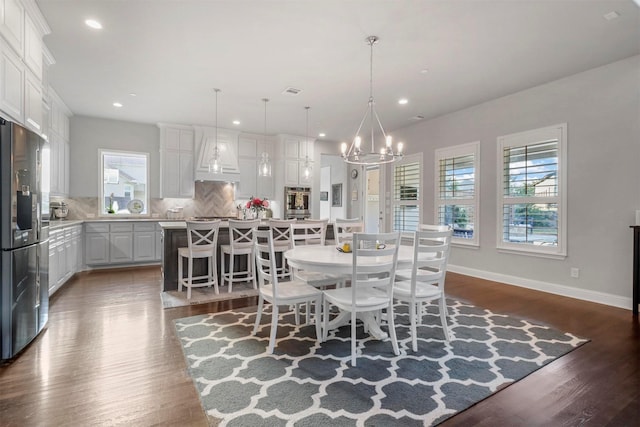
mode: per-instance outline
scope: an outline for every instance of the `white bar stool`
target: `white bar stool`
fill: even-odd
[[[232,293],[232,286],[234,282],[245,282],[251,280],[253,283],[253,288],[257,290],[257,286],[254,263],[254,232],[260,224],[260,219],[254,220],[229,220],[229,244],[220,246],[221,251],[220,254],[221,274],[222,286],[227,281],[229,285],[228,291]],[[236,255],[247,256],[247,266],[246,270],[234,271],[234,259]],[[225,271],[225,254],[229,254],[229,272]],[[240,274],[242,277],[235,277]]]
[[[214,286],[215,294],[219,294],[216,258],[217,244],[220,220],[213,221],[186,221],[187,227],[188,247],[178,248],[178,291],[182,291],[183,286],[187,287],[187,298],[191,299],[191,289],[194,287]],[[196,258],[207,258],[207,275],[193,276],[193,260]],[[188,265],[187,277],[183,277],[183,259],[187,257]]]

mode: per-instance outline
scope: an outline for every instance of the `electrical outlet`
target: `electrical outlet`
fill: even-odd
[[[571,277],[574,278],[579,278],[579,274],[580,274],[579,268],[571,268],[570,273]]]

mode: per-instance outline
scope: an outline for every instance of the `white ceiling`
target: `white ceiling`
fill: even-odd
[[[631,0],[513,0],[509,1],[445,0],[296,0],[152,0],[36,0],[52,31],[44,40],[56,61],[50,72],[50,82],[74,114],[148,123],[215,124],[213,87],[220,87],[218,126],[233,129],[232,120],[241,120],[240,130],[262,134],[264,126],[264,97],[271,99],[267,107],[267,134],[285,133],[305,135],[305,106],[310,106],[309,136],[325,131],[327,141],[351,140],[367,107],[369,92],[369,48],[364,39],[373,34],[381,39],[374,49],[374,95],[380,118],[387,132],[413,124],[412,116],[434,117],[640,53],[640,8]],[[100,31],[90,30],[83,22],[88,18],[99,19],[105,28]],[[289,85],[303,90],[297,97],[281,94]],[[621,16],[608,22],[602,15],[616,10]],[[401,96],[409,99],[407,106],[396,103]],[[116,100],[125,105],[117,110],[112,105]]]

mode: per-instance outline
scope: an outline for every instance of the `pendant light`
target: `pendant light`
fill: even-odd
[[[310,107],[306,105],[306,140],[305,140],[307,148],[306,150],[305,159],[303,166],[303,172],[302,179],[305,183],[311,181],[312,177],[312,163],[309,159],[308,152],[309,143],[308,139],[309,131],[309,111]]]
[[[209,162],[208,169],[210,173],[216,174],[220,174],[223,172],[222,169],[221,158],[219,149],[218,144],[218,94],[221,90],[217,88],[214,88],[215,96],[215,146],[213,155]]]
[[[258,176],[263,177],[271,177],[272,173],[272,169],[270,160],[268,152],[264,151],[261,156],[261,159],[258,166]],[[267,126],[267,103],[270,99],[264,98],[262,100],[264,103],[264,143],[265,149],[267,142],[266,132]]]
[[[399,141],[395,152],[393,149],[391,136],[386,135],[375,108],[375,104],[373,94],[373,47],[379,40],[377,36],[370,36],[365,40],[370,46],[370,95],[368,103],[368,108],[359,126],[353,141],[349,147],[346,142],[343,142],[341,147],[342,157],[346,163],[358,165],[377,165],[389,163],[399,160],[403,157],[403,143]],[[370,119],[370,149],[368,150],[363,146],[361,146],[362,140],[359,134],[368,115]],[[375,146],[374,129],[376,123],[386,144],[377,149]]]

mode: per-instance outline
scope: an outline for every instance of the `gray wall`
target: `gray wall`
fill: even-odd
[[[108,149],[150,153],[150,198],[157,198],[159,194],[159,163],[160,159],[159,146],[159,127],[152,125],[104,119],[82,116],[73,116],[70,121],[70,190],[70,197],[99,197],[99,149]]]
[[[629,225],[635,224],[635,210],[640,209],[640,96],[640,55],[434,119],[393,132],[394,139],[406,141],[407,153],[423,153],[424,222],[432,223],[434,219],[434,149],[476,141],[481,141],[480,249],[455,247],[452,252],[452,269],[478,276],[619,306],[631,307],[632,255],[632,235]],[[568,257],[563,261],[497,252],[496,247],[496,182],[498,170],[496,149],[498,136],[564,122],[568,124]],[[570,267],[580,268],[580,277],[576,279],[570,277]]]

